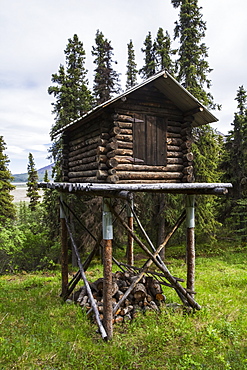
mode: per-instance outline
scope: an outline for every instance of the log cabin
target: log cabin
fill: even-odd
[[[114,184],[129,183],[189,183],[194,181],[193,170],[193,155],[191,151],[192,138],[191,136],[193,127],[198,127],[218,120],[201,103],[186,90],[166,71],[162,71],[118,96],[96,107],[76,121],[68,125],[56,134],[62,134],[63,140],[63,181],[71,183],[110,183]]]

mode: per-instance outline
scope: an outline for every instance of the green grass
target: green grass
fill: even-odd
[[[140,369],[147,370],[166,369],[170,370],[185,369],[227,369],[240,370],[247,369],[247,274],[246,253],[227,253],[223,256],[197,259],[196,280],[196,299],[202,306],[202,310],[189,315],[180,310],[163,308],[160,316],[150,311],[145,315],[141,314],[130,324],[123,324],[114,325],[114,339],[107,343],[102,340],[96,326],[88,319],[78,306],[71,304],[63,304],[60,299],[60,275],[57,271],[31,274],[5,275],[0,277],[0,370],[21,369],[33,370],[40,369],[48,370],[69,369],[113,369]],[[185,277],[186,270],[182,260],[169,259],[169,269],[176,276]],[[87,273],[89,281],[102,275],[101,266],[97,265]],[[168,301],[180,303],[178,297],[171,288],[163,288]]]

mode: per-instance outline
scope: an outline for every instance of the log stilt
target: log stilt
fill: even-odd
[[[60,214],[61,234],[61,268],[62,282],[61,297],[65,297],[67,295],[68,289],[68,236],[66,224],[65,219],[65,215],[62,208],[60,206]]]
[[[127,254],[127,264],[131,265],[131,267],[134,263],[134,242],[133,237],[129,234],[128,233],[128,237]],[[130,200],[130,206],[128,203],[127,209],[128,225],[132,231],[134,230],[133,225],[134,225],[133,221],[134,221],[133,217],[133,213],[132,210],[134,206],[133,199]]]
[[[108,205],[106,198],[104,198],[103,201],[102,227],[104,247],[103,248],[103,274],[104,278],[103,285],[103,322],[107,335],[107,340],[112,339],[113,333],[113,327],[112,296],[112,247],[113,231],[112,214]]]
[[[194,212],[195,196],[193,195],[187,195],[186,198],[186,216],[187,238],[186,254],[187,266],[187,287],[188,291],[194,292],[195,276],[195,248],[194,235],[195,221]],[[193,293],[191,293],[191,296],[193,296]]]

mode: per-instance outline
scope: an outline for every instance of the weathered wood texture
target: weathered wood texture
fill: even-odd
[[[113,332],[112,323],[113,316],[112,315],[112,240],[104,240],[104,245],[103,262],[104,268],[103,291],[103,311],[104,317],[103,321],[105,329],[107,334],[107,338],[108,340],[112,339]]]
[[[66,224],[64,218],[60,218],[61,228],[61,265],[62,285],[62,290],[61,295],[62,297],[66,296],[68,289],[68,237]]]
[[[129,183],[142,182],[146,183],[165,182],[190,182],[194,181],[193,172],[191,146],[191,129],[192,117],[184,117],[178,108],[166,97],[155,88],[145,87],[140,90],[133,92],[126,101],[116,101],[111,108],[82,124],[78,121],[74,130],[70,130],[66,133],[64,138],[63,167],[64,181],[72,182],[119,183]]]

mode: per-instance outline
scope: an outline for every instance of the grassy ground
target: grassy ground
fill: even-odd
[[[141,314],[132,323],[114,325],[114,339],[106,344],[97,332],[97,328],[85,315],[78,306],[71,304],[63,304],[59,298],[60,290],[60,276],[58,272],[46,272],[31,274],[7,275],[0,277],[0,369],[5,370],[16,369],[43,370],[74,369],[145,369],[153,370],[166,369],[170,370],[183,369],[227,369],[240,370],[247,369],[247,274],[246,253],[226,253],[223,257],[197,258],[196,300],[202,305],[202,310],[189,315],[182,311],[164,307],[160,315],[150,312],[145,315]],[[185,267],[182,260],[170,260],[169,269],[176,276],[185,277]],[[90,281],[102,275],[101,266],[96,266],[86,273]],[[167,303],[175,302],[180,303],[176,294],[169,288],[164,288],[164,292],[167,297]]]

